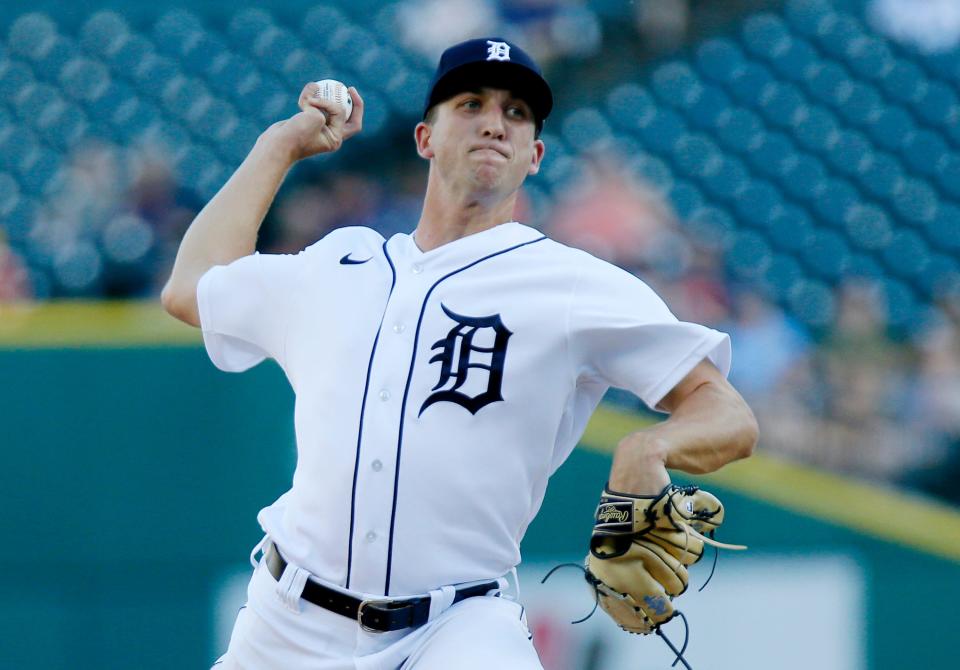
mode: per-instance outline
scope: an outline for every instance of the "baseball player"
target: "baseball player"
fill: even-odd
[[[423,120],[415,128],[416,150],[430,165],[422,213],[413,233],[384,238],[363,226],[337,229],[296,255],[255,254],[257,231],[288,169],[298,160],[337,149],[362,129],[363,99],[352,87],[353,113],[346,122],[342,106],[317,97],[315,83],[303,88],[297,114],[266,129],[241,166],[187,229],[161,300],[170,314],[202,330],[206,350],[217,368],[238,373],[270,356],[281,366],[296,393],[295,421],[298,461],[291,488],[257,517],[266,535],[250,558],[262,551],[220,668],[475,670],[541,668],[508,576],[520,561],[519,543],[543,499],[548,479],[575,447],[591,414],[610,385],[629,389],[651,406],[671,414],[669,421],[624,437],[616,449],[597,532],[612,530],[608,520],[627,518],[612,507],[626,500],[631,509],[678,501],[688,491],[671,487],[667,467],[702,474],[751,453],[758,434],[752,413],[725,378],[731,360],[727,335],[676,319],[653,291],[630,273],[556,242],[511,217],[523,179],[538,172],[546,148],[539,134],[552,106],[552,92],[535,62],[514,43],[491,37],[457,44],[443,53],[426,100]],[[655,599],[632,612],[656,623],[664,605]],[[697,515],[684,528],[686,547],[705,530]],[[597,541],[594,557],[609,557]]]

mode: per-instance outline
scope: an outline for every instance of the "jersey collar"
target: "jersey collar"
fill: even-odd
[[[414,270],[432,274],[453,270],[492,253],[542,237],[542,232],[514,220],[452,241],[425,252],[417,247],[412,234],[400,233],[394,235],[387,241],[387,251],[395,263],[408,266]]]

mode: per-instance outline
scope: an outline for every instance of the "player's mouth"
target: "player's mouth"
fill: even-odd
[[[498,158],[509,159],[509,156],[507,152],[497,147],[490,145],[478,145],[471,147],[469,153],[474,153],[482,156],[486,156],[494,158]]]

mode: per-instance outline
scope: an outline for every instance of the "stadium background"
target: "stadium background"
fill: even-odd
[[[548,152],[543,171],[526,186],[519,218],[636,272],[663,294],[679,316],[728,330],[734,337],[734,380],[757,410],[763,434],[758,456],[705,479],[728,499],[732,515],[723,537],[752,545],[746,556],[722,556],[713,583],[680,601],[691,616],[690,660],[696,668],[889,668],[941,666],[951,658],[960,584],[960,337],[960,60],[957,3],[935,1],[559,1],[263,2],[249,9],[208,2],[36,2],[0,6],[0,408],[0,530],[8,545],[0,557],[0,668],[203,668],[220,652],[246,575],[245,554],[258,539],[254,512],[287,488],[293,464],[292,397],[279,371],[268,364],[239,377],[220,374],[207,362],[195,333],[160,313],[155,300],[184,228],[245,154],[262,127],[291,113],[303,82],[329,76],[357,85],[368,105],[366,129],[340,152],[296,167],[266,222],[262,250],[293,251],[339,225],[370,224],[386,234],[414,227],[425,168],[412,152],[411,136],[433,60],[445,43],[476,34],[500,33],[530,47],[545,64],[559,103],[545,130]],[[612,445],[628,430],[652,419],[629,397],[612,392],[573,457],[555,477],[541,514],[525,538],[524,591],[547,670],[669,666],[660,642],[619,635],[601,617],[570,627],[593,604],[571,574],[537,585],[549,564],[579,557]]]

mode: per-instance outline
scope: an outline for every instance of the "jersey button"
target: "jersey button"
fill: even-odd
[[[393,332],[397,333],[398,334],[402,333],[405,329],[405,325],[397,323],[393,327]]]
[[[414,274],[418,274],[422,273],[423,269],[423,267],[419,264],[414,264],[411,269],[412,273]]]
[[[391,395],[389,391],[385,389],[383,389],[378,394],[381,401],[386,401],[390,399]]]
[[[371,464],[372,469],[376,472],[378,472],[382,470],[382,464],[380,460],[374,460]]]
[[[374,542],[377,538],[377,534],[373,531],[369,531],[366,535],[366,540],[370,543]]]

